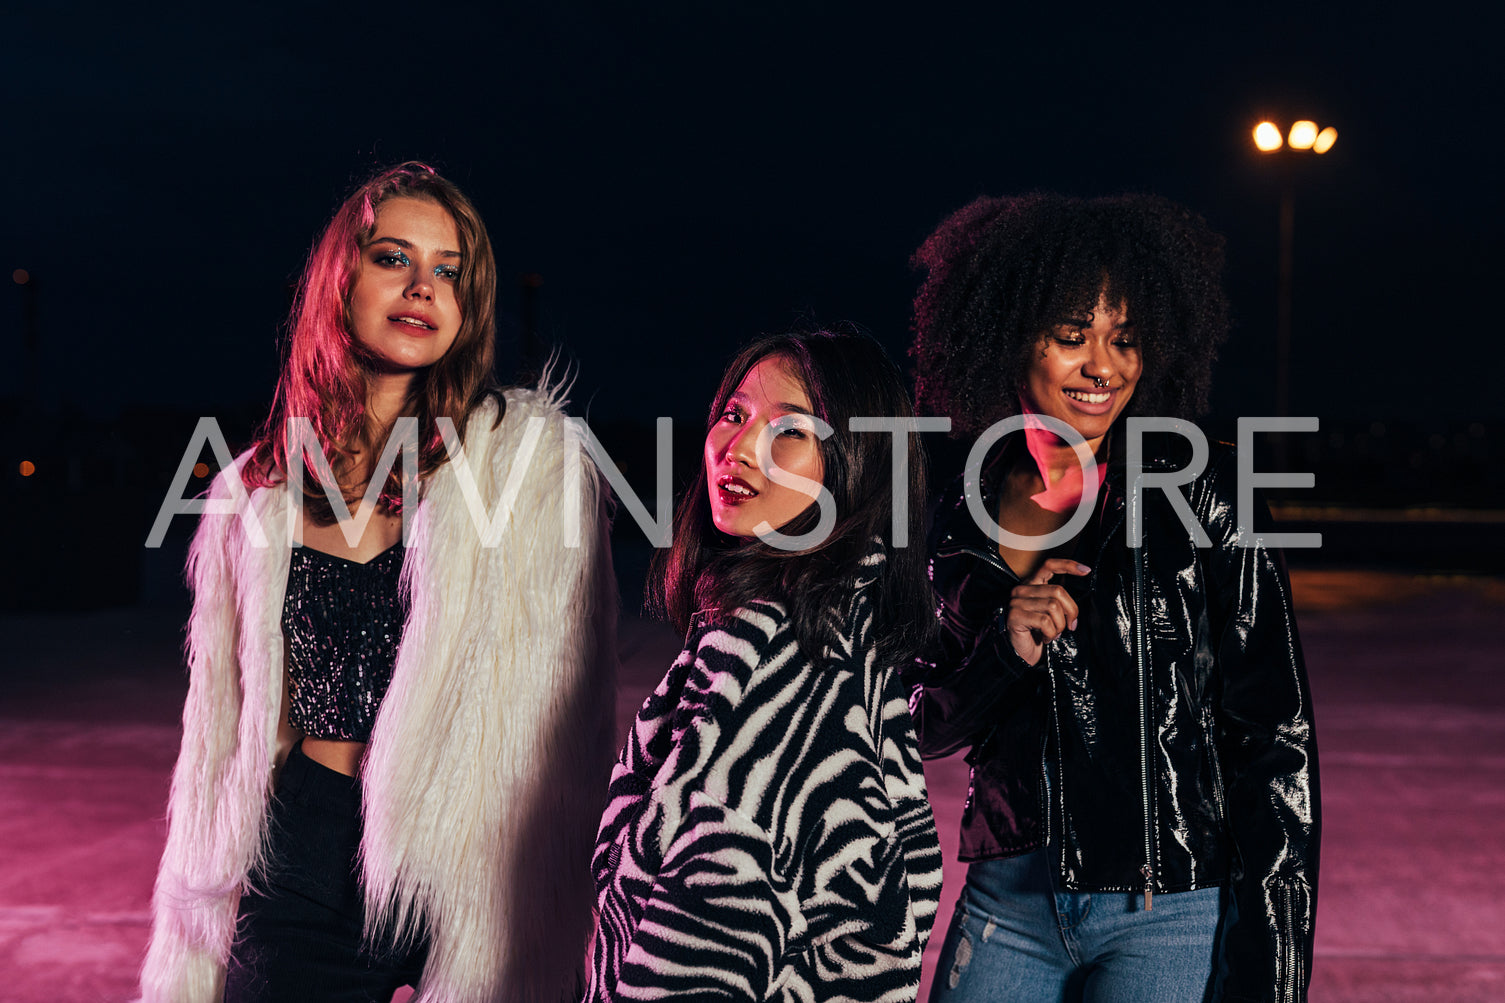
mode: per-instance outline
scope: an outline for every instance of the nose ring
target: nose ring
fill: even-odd
[[[1092,377],[1094,386],[1098,388],[1105,388],[1109,386],[1110,380],[1106,378]]]

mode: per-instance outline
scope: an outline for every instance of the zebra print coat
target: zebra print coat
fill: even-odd
[[[613,774],[594,858],[599,914],[588,1000],[595,1001],[693,996],[753,1000],[914,1001],[920,981],[921,957],[938,906],[942,861],[904,690],[895,667],[878,663],[871,639],[872,599],[865,593],[885,561],[881,548],[866,563],[846,609],[839,611],[840,640],[817,665],[800,650],[784,605],[759,600],[726,615],[697,615],[683,651],[639,713]]]

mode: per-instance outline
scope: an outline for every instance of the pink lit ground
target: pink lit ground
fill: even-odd
[[[1370,573],[1307,572],[1296,583],[1318,714],[1326,824],[1313,1000],[1319,1003],[1470,1003],[1505,999],[1505,645],[1500,640],[1505,584],[1423,579]],[[162,838],[161,807],[178,740],[177,714],[185,685],[177,656],[178,615],[138,610],[83,615],[0,617],[5,653],[0,675],[0,962],[5,998],[15,1003],[128,1000],[146,933],[148,896]],[[628,620],[622,630],[624,677],[619,709],[625,723],[678,646],[664,628]],[[966,779],[959,758],[929,765],[927,773],[949,857]],[[948,862],[941,925],[949,915],[963,871]]]

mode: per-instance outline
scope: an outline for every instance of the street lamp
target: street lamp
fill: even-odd
[[[1283,182],[1279,218],[1279,244],[1276,349],[1276,414],[1283,417],[1290,413],[1290,364],[1294,215],[1294,189],[1288,172]],[[1292,155],[1326,154],[1337,140],[1337,130],[1331,126],[1319,129],[1318,124],[1310,120],[1297,120],[1284,135],[1274,122],[1262,121],[1252,130],[1255,147],[1264,155],[1274,155],[1285,149]]]

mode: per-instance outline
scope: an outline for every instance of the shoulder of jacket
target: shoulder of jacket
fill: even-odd
[[[1209,469],[1223,462],[1233,462],[1238,454],[1237,448],[1234,444],[1218,439],[1208,439],[1209,459]]]
[[[1232,490],[1231,484],[1237,479],[1240,457],[1237,448],[1232,444],[1219,440],[1209,439],[1207,461],[1201,473],[1198,477],[1198,481],[1209,489],[1220,494],[1226,494]]]
[[[1198,426],[1187,422],[1188,427],[1185,432],[1160,428],[1142,428],[1137,431],[1142,469],[1148,471],[1170,471],[1184,469],[1191,464],[1194,457],[1194,438],[1200,435],[1204,443],[1208,441]],[[1113,446],[1114,456],[1117,462],[1127,462],[1128,438],[1127,432],[1118,432],[1124,437],[1122,446]]]
[[[698,612],[692,620],[691,641],[696,646],[704,645],[708,637],[719,632],[731,635],[762,647],[772,642],[779,633],[789,630],[793,622],[785,603],[769,599],[755,599],[729,610],[707,610]]]
[[[558,421],[563,421],[574,378],[573,367],[564,365],[555,357],[551,357],[544,365],[534,386],[515,386],[504,389],[500,395],[509,413],[503,418],[510,417],[515,408],[524,418],[543,417]],[[491,408],[494,421],[496,400],[492,399],[486,403]]]
[[[244,469],[251,461],[254,450],[249,448],[232,458],[231,464],[221,469],[212,479],[207,492],[209,498],[220,499],[249,496],[253,489],[246,487],[243,478]]]
[[[792,618],[785,604],[776,601],[759,599],[750,601],[730,611],[718,611],[700,615],[688,638],[686,647],[694,650],[696,657],[714,669],[733,672],[748,678],[761,674],[777,663],[784,670],[808,666],[809,659],[801,652],[791,657],[777,657],[797,641],[794,635]]]
[[[525,448],[548,465],[560,464],[570,451],[569,442],[574,435],[567,423],[568,417],[558,396],[546,390],[510,387],[499,395],[490,397],[476,408],[469,418],[464,441],[467,454],[475,456],[473,463],[482,463],[502,474],[510,470],[514,458]],[[586,449],[577,448],[583,466],[591,466]]]
[[[478,435],[496,437],[496,432],[504,435],[519,436],[532,419],[541,419],[550,425],[561,424],[566,417],[563,399],[545,390],[514,386],[490,395],[476,407],[469,417],[466,430],[468,438]]]
[[[757,708],[776,703],[807,699],[811,693],[809,680],[817,671],[817,666],[799,646],[792,628],[792,620],[784,604],[766,600],[753,600],[728,613],[712,616],[692,635],[686,648],[693,650],[693,658],[702,667],[696,688],[717,696],[706,715],[722,735],[735,735],[757,720]]]
[[[287,496],[288,486],[285,479],[269,486],[259,487],[248,487],[243,478],[245,468],[252,461],[254,449],[248,449],[239,454],[213,477],[205,493],[208,499],[218,502],[229,501],[238,514],[250,510],[262,517],[272,516],[279,512]],[[238,525],[241,520],[230,518],[224,521],[225,532],[233,524]],[[200,516],[200,529],[217,521]]]
[[[565,387],[557,386],[513,387],[505,389],[500,395],[505,402],[507,411],[504,420],[516,414],[523,417],[543,417],[553,420],[561,420],[566,417],[565,410],[568,401],[564,395]],[[494,416],[497,405],[494,397],[484,405]]]
[[[938,497],[935,503],[929,538],[931,548],[953,530],[957,521],[964,519],[970,520],[971,516],[966,503],[966,475],[962,474],[954,478],[944,489]]]

